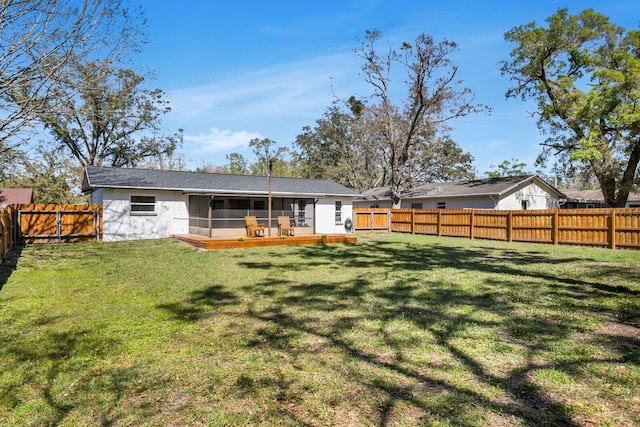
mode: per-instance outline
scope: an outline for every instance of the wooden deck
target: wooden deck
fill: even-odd
[[[253,247],[301,245],[322,244],[351,243],[356,243],[357,239],[356,235],[327,235],[324,237],[320,235],[312,235],[288,236],[284,239],[277,236],[251,238],[246,236],[243,240],[237,237],[231,238],[222,237],[216,238],[212,238],[190,234],[185,235],[173,235],[173,237],[196,247],[209,250],[212,249],[235,249]]]

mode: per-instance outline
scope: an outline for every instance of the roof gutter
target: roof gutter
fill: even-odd
[[[99,187],[105,189],[143,190],[150,191],[178,191],[184,194],[197,195],[211,195],[209,194],[236,196],[240,195],[255,196],[268,196],[268,191],[261,192],[236,190],[225,190],[221,191],[213,189],[195,189],[173,188],[155,188],[132,186],[112,186],[106,185]],[[298,197],[302,196],[311,198],[316,197],[358,197],[358,194],[338,194],[316,193],[279,192],[272,192],[272,195],[276,195],[282,197],[288,196],[291,197]],[[95,188],[91,187],[85,192],[90,192],[95,191]]]
[[[408,196],[404,196],[402,200],[421,199],[432,199],[453,198],[470,197],[487,196],[491,198],[497,197],[501,194],[498,193],[471,193],[467,194],[462,194],[450,195],[446,194],[413,196],[414,195]],[[361,200],[378,200],[385,201],[392,200],[389,198],[380,199],[373,195],[373,199],[366,198]]]

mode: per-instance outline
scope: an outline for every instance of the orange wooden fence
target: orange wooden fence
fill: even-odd
[[[13,218],[15,222],[16,236],[16,243],[21,244],[27,243],[58,242],[99,241],[102,235],[102,207],[98,205],[66,205],[32,204],[13,205]]]
[[[377,208],[357,209],[354,209],[354,229],[361,232],[365,231],[372,232],[387,232],[391,231],[391,213],[390,209]]]
[[[590,245],[614,248],[619,247],[640,248],[640,209],[591,209],[516,211],[484,210],[449,210],[377,209],[354,208],[355,232],[384,231],[499,240],[559,244]]]
[[[5,260],[7,256],[13,245],[13,225],[10,208],[0,208],[0,262]]]

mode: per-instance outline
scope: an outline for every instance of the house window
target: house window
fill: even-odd
[[[140,196],[132,195],[130,199],[130,213],[133,215],[155,215],[156,200],[155,196]]]
[[[446,202],[437,202],[437,209],[446,209]]]
[[[335,204],[335,223],[338,224],[342,224],[342,202],[340,201],[336,201]]]
[[[411,206],[412,209],[421,209],[423,208],[423,204],[421,203],[412,203]]]
[[[529,205],[529,201],[527,200],[522,200],[521,202],[521,206],[522,210],[527,210]]]

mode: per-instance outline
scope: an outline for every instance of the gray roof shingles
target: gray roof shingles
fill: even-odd
[[[189,192],[267,195],[268,191],[268,176],[255,176],[176,171],[141,169],[94,166],[86,166],[82,191],[88,192],[98,188],[118,188],[160,190],[173,190]],[[290,178],[272,177],[272,194],[277,195],[322,196],[320,195],[356,197],[360,195],[353,190],[329,180]]]
[[[604,203],[604,196],[600,188],[595,190],[567,190],[563,191],[567,198],[575,200],[596,201]],[[640,201],[640,192],[630,192],[628,198],[628,202],[633,202]]]
[[[456,197],[484,195],[499,195],[526,181],[534,179],[537,175],[524,175],[522,176],[517,176],[497,178],[491,178],[454,182],[433,183],[419,184],[405,190],[402,195],[403,199],[439,197]],[[387,200],[391,198],[390,187],[381,187],[363,192],[362,196],[364,200]]]

